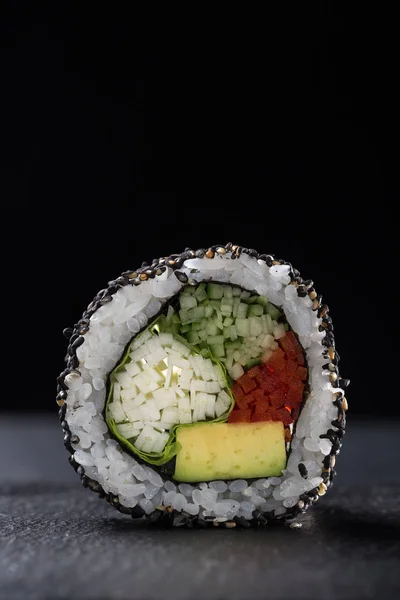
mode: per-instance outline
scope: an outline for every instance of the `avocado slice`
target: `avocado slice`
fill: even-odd
[[[273,476],[279,476],[286,465],[287,460],[284,435],[284,427],[282,422],[267,421],[251,423],[209,423],[205,422],[194,424],[189,427],[178,427],[177,432],[177,441],[180,448],[177,454],[174,478],[178,481],[185,482],[195,482],[221,479],[225,480],[241,478],[255,478]]]

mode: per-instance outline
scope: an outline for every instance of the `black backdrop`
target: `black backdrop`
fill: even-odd
[[[154,15],[152,21],[112,9],[103,14],[59,3],[9,11],[3,21],[3,127],[7,134],[9,192],[4,203],[4,235],[13,238],[4,255],[11,272],[5,296],[12,299],[13,312],[7,322],[17,355],[21,357],[21,338],[26,357],[23,367],[15,360],[12,392],[2,396],[2,408],[55,410],[55,377],[62,369],[66,343],[60,331],[75,322],[98,289],[123,271],[153,257],[229,241],[273,253],[292,262],[306,278],[311,278],[331,309],[343,375],[352,379],[348,400],[354,413],[382,414],[382,405],[399,415],[400,408],[394,391],[397,351],[396,273],[397,227],[394,215],[392,132],[394,108],[393,38],[384,15],[334,10],[331,3],[293,16],[293,24],[253,14],[248,22],[215,24],[213,17],[201,23],[181,14],[185,27],[172,16]],[[15,381],[23,381],[23,393],[16,394]],[[21,313],[26,318],[18,336]]]

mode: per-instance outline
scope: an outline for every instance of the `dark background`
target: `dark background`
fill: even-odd
[[[3,236],[11,240],[4,252],[4,270],[10,272],[4,296],[12,300],[12,313],[3,315],[3,329],[11,327],[10,342],[21,357],[21,343],[27,359],[22,368],[16,360],[12,393],[2,395],[1,408],[55,411],[55,378],[62,369],[66,345],[61,329],[76,322],[93,296],[107,281],[153,257],[229,241],[290,260],[305,278],[311,278],[331,309],[343,375],[353,380],[348,396],[352,414],[400,414],[400,404],[393,392],[398,358],[396,294],[397,223],[394,211],[394,159],[395,83],[393,16],[359,7],[350,8],[328,2],[295,9],[287,5],[285,15],[227,13],[221,21],[208,8],[195,14],[162,14],[155,8],[151,17],[110,7],[103,14],[97,6],[56,3],[6,9],[3,20],[2,87],[4,148],[6,152]],[[15,380],[23,379],[24,394],[15,395]]]

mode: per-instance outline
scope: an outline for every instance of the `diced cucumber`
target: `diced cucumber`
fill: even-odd
[[[228,285],[224,285],[226,286],[223,286],[223,294],[225,298],[232,298],[233,294],[232,289],[232,287]]]
[[[197,305],[197,301],[195,297],[193,295],[185,294],[180,297],[180,303],[181,309],[187,310],[190,309],[195,308]]]
[[[213,312],[213,307],[209,305],[207,306],[205,306],[204,313],[205,318],[208,318],[212,316]]]
[[[196,291],[195,295],[195,299],[196,297],[198,303],[200,303],[207,299],[208,299],[208,297],[206,291],[203,289],[204,290]]]
[[[243,302],[240,302],[237,308],[237,317],[241,318],[245,318],[247,315],[248,309],[248,305]]]
[[[180,319],[183,324],[190,322],[189,311],[185,309],[180,309],[179,314]]]
[[[230,317],[226,317],[223,323],[224,327],[228,327],[232,325],[234,321],[235,320]]]
[[[226,351],[240,348],[242,344],[243,343],[239,340],[234,340],[236,341],[226,341],[225,344]]]
[[[202,319],[204,316],[204,312],[205,308],[201,306],[199,306],[191,309],[188,311],[191,322],[192,321],[196,321]]]
[[[250,297],[251,296],[250,292],[246,291],[247,290],[242,290],[240,296],[242,299],[246,299]]]
[[[226,339],[230,338],[230,327],[225,327],[224,325],[223,332],[223,337]]]
[[[222,298],[223,296],[223,287],[224,286],[213,283],[208,283],[207,288],[207,293],[209,298],[217,300]]]
[[[216,300],[210,299],[209,304],[211,306],[215,309],[220,309],[220,301]]]
[[[270,315],[273,320],[277,320],[281,315],[281,311],[276,307],[273,304],[269,303],[266,308],[267,313]]]
[[[187,341],[191,344],[195,344],[199,343],[200,339],[198,333],[195,331],[189,331],[187,335]]]
[[[206,341],[208,337],[209,337],[207,331],[203,329],[204,330],[198,331],[198,335],[202,341]]]
[[[267,297],[265,296],[258,296],[257,299],[257,303],[262,306],[265,307],[267,306],[269,302]]]
[[[258,296],[251,296],[247,299],[247,303],[249,304],[253,304],[257,302]]]
[[[217,335],[219,331],[219,329],[217,325],[214,321],[210,320],[207,320],[206,323],[205,329],[209,335]]]
[[[232,289],[232,293],[234,297],[240,297],[241,293],[242,290],[238,287],[237,286],[233,286]]]
[[[238,297],[234,297],[233,299],[233,303],[232,316],[235,317],[237,316],[237,310],[238,306],[240,303],[240,298]]]
[[[203,320],[196,321],[191,324],[191,327],[193,331],[197,331],[202,329],[204,328],[203,324],[205,320],[201,319]],[[183,329],[182,330],[183,332]]]
[[[247,370],[257,365],[261,364],[261,358],[253,358],[246,363],[245,368]]]
[[[184,287],[181,293],[182,294],[194,294],[196,290],[196,286],[186,285],[188,286]]]
[[[212,354],[216,357],[224,357],[225,355],[225,349],[223,344],[217,344],[215,345],[210,345],[210,347]]]
[[[192,327],[190,324],[188,324],[183,326],[182,326],[180,330],[181,333],[186,333],[190,331],[191,331]]]
[[[249,306],[248,312],[248,316],[261,316],[263,313],[264,312],[263,308],[264,307],[259,304],[253,304]]]
[[[251,317],[248,319],[249,323],[250,336],[258,336],[261,332],[262,334],[262,327],[261,320],[257,317]]]
[[[237,340],[237,330],[235,325],[231,325],[230,328],[230,337],[231,341],[233,341]]]
[[[250,335],[250,329],[249,320],[244,318],[239,318],[238,316],[235,321],[236,330],[238,335],[242,337],[246,337]]]
[[[219,344],[223,345],[224,343],[224,336],[222,335],[216,335],[214,336],[209,336],[208,341],[209,344],[212,345],[219,345]],[[222,356],[224,355],[223,353]]]
[[[206,288],[206,283],[204,282],[202,282],[198,284],[194,289],[195,289],[195,293],[200,290],[201,292],[201,290],[205,290]]]

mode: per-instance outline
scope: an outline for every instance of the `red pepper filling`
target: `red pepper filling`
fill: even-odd
[[[302,349],[294,333],[290,330],[284,337],[278,340],[279,346],[265,364],[253,367],[236,381],[232,389],[236,400],[234,408],[229,417],[228,422],[232,423],[237,422],[282,421],[285,426],[292,424],[298,417],[303,398],[304,387],[307,377],[307,370]]]

